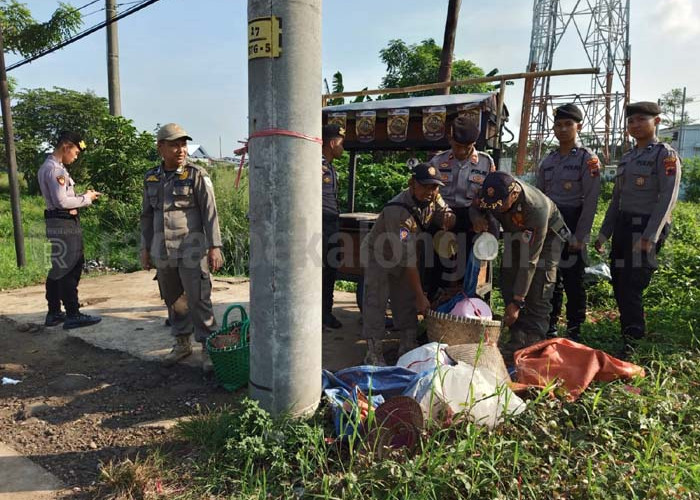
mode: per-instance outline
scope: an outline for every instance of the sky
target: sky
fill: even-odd
[[[142,130],[153,131],[158,124],[178,122],[213,156],[225,156],[230,156],[247,134],[247,0],[162,0],[119,22],[120,75],[122,114]],[[448,0],[324,0],[322,10],[322,74],[330,81],[335,71],[342,71],[346,91],[379,87],[386,69],[379,59],[379,52],[392,39],[400,38],[410,45],[432,37],[441,45]],[[700,71],[694,70],[693,53],[700,54],[700,0],[631,0],[630,42],[632,47],[631,80],[631,100],[653,100],[673,88],[686,86],[688,95],[699,99],[687,107],[691,118],[700,119]],[[529,0],[462,0],[454,57],[469,59],[488,72],[496,67],[501,74],[523,72],[528,64],[533,2]],[[104,30],[11,72],[20,88],[61,87],[107,96],[106,35]],[[554,70],[586,66],[585,52],[571,29],[554,57]],[[508,126],[517,133],[523,91],[522,80],[507,88],[506,103],[512,117]],[[590,76],[557,78],[552,91],[556,93],[586,93],[590,86]],[[47,20],[59,3],[53,0],[24,0],[38,21]],[[104,20],[104,1],[83,9],[85,28]],[[8,65],[21,59],[11,53],[5,57]],[[70,0],[78,8],[89,0]]]

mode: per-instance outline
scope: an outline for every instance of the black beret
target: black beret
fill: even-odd
[[[345,137],[345,129],[336,123],[332,123],[324,126],[322,130],[322,139],[325,141],[338,137]]]
[[[661,114],[661,108],[656,102],[642,101],[643,102],[631,103],[626,106],[626,116],[628,117],[633,115],[640,114],[652,116],[656,116]]]
[[[452,127],[452,137],[454,141],[460,144],[465,145],[471,144],[476,142],[480,134],[480,131],[478,127],[473,121],[466,117],[462,116],[459,116],[454,119]]]
[[[438,170],[433,166],[429,164],[425,163],[420,163],[414,167],[413,176],[418,183],[425,184],[433,184],[441,186],[445,184],[441,181]]]
[[[579,108],[573,104],[569,103],[558,107],[554,111],[554,119],[571,119],[579,123],[583,121],[583,114]]]
[[[489,172],[485,178],[480,193],[480,208],[484,209],[493,210],[503,205],[503,203],[516,186],[516,182],[514,178],[506,172],[500,171]]]
[[[84,151],[86,148],[86,144],[79,133],[70,131],[61,131],[58,136],[57,145],[68,142],[73,144],[78,147],[80,151]]]

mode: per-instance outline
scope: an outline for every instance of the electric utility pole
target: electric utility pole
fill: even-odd
[[[452,66],[457,27],[458,23],[458,17],[461,4],[461,0],[449,0],[441,57],[438,82],[446,82],[451,80]],[[445,87],[436,93],[447,95],[450,93],[450,87]]]
[[[11,206],[17,267],[24,267],[26,264],[20,202],[20,196],[13,126],[11,111],[11,106],[5,62],[2,23],[0,23],[0,100],[3,123],[3,130],[5,145],[5,155],[7,164]]]
[[[297,416],[312,413],[318,405],[321,391],[321,268],[321,185],[315,165],[321,165],[321,0],[248,0],[249,84],[250,266],[250,395],[272,414],[289,413]]]
[[[116,21],[110,23],[117,15],[116,0],[106,0],[106,18],[107,24],[106,28],[107,46],[108,88],[109,106],[110,114],[114,116],[121,116],[120,82],[119,71],[119,58],[118,27]]]

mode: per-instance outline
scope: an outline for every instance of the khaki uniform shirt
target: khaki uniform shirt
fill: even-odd
[[[519,268],[513,286],[513,295],[526,297],[532,282],[543,247],[547,238],[559,238],[563,241],[568,238],[568,230],[555,204],[539,190],[521,181],[517,181],[522,188],[522,192],[510,209],[503,214],[495,211],[483,212],[474,205],[470,208],[473,221],[478,217],[484,217],[490,214],[501,224],[505,233],[510,233],[512,244],[522,243],[522,248],[527,248],[527,259],[521,259]]]
[[[478,194],[485,178],[488,173],[495,170],[495,165],[492,158],[488,154],[475,150],[472,155],[461,161],[454,156],[451,149],[433,157],[429,163],[439,170],[441,179],[445,186],[441,188],[440,193],[447,204],[452,208],[468,208],[473,200]]]
[[[594,219],[601,186],[600,173],[600,163],[596,153],[578,144],[568,154],[562,155],[558,149],[549,154],[540,164],[537,176],[536,186],[552,200],[559,207],[581,207],[581,212],[576,227],[575,240],[579,242],[585,242],[589,240],[591,228]]]
[[[222,246],[213,186],[207,172],[201,167],[188,164],[171,173],[166,172],[161,166],[152,169],[147,172],[144,179],[143,204],[141,219],[141,249],[148,249],[153,257],[160,260],[183,258],[198,260],[205,256],[209,248]]]
[[[641,215],[650,215],[649,221],[641,237],[656,243],[663,228],[671,219],[671,213],[677,201],[681,175],[681,163],[676,151],[665,143],[656,141],[643,148],[636,147],[625,153],[618,164],[612,198],[600,231],[599,240],[605,242],[612,234],[618,213],[623,212]]]
[[[417,244],[421,233],[425,231],[431,224],[441,225],[445,214],[451,211],[439,194],[434,202],[423,208],[418,207],[408,188],[389,201],[382,210],[370,232],[363,241],[362,253],[365,258],[387,267],[416,267],[418,260]]]
[[[62,163],[55,159],[53,155],[49,155],[38,171],[38,178],[40,189],[45,201],[47,210],[70,210],[85,207],[91,205],[92,201],[90,198],[84,195],[76,195],[74,189],[74,182]]]

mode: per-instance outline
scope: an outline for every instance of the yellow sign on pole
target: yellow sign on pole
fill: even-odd
[[[248,56],[249,60],[257,58],[272,58],[280,56],[281,48],[281,39],[280,18],[273,16],[269,17],[257,18],[249,21],[248,26],[248,40],[249,52]]]

